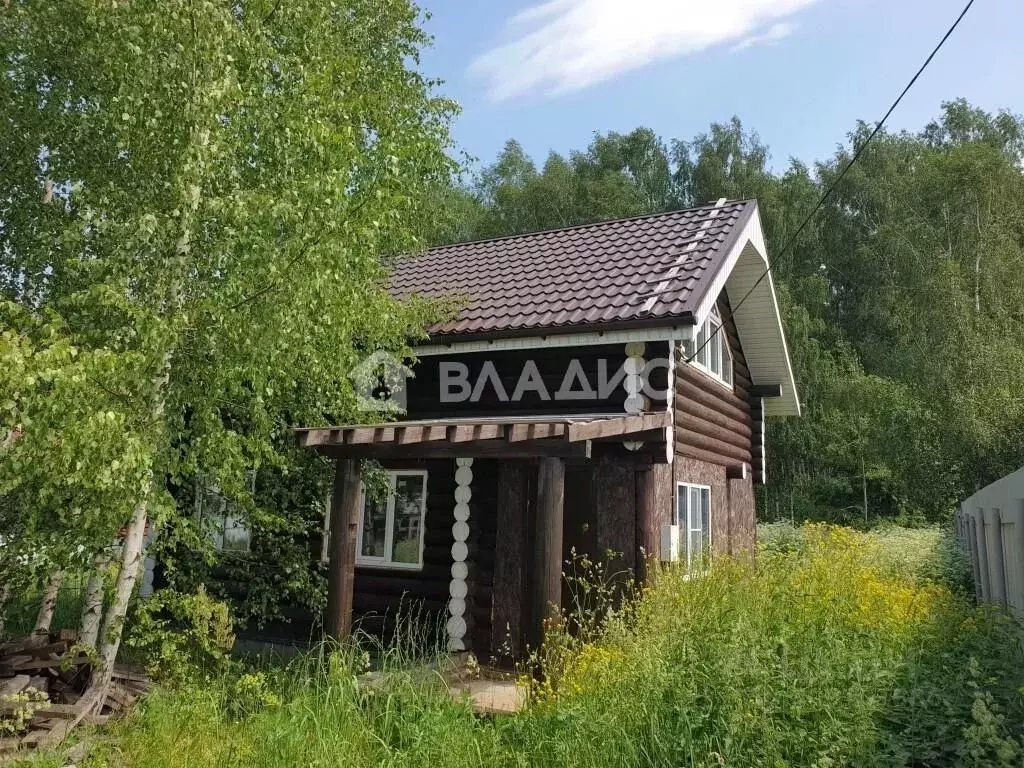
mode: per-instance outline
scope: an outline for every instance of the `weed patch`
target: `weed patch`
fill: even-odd
[[[126,721],[112,728],[84,765],[159,768],[174,766],[420,766],[432,768],[492,766],[953,766],[1019,765],[1024,751],[1024,660],[1017,621],[999,609],[974,607],[963,595],[956,562],[938,530],[859,533],[843,528],[810,526],[768,533],[757,561],[717,560],[708,574],[694,579],[678,569],[663,569],[656,584],[616,611],[592,605],[596,617],[584,637],[555,632],[556,653],[538,654],[546,682],[524,713],[490,720],[474,716],[467,702],[451,701],[436,675],[414,673],[405,654],[384,655],[389,684],[381,689],[366,687],[358,677],[366,662],[360,650],[325,648],[282,669],[257,670],[155,693]]]

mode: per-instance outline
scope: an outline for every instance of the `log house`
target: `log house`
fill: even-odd
[[[614,552],[612,570],[629,569],[644,579],[660,561],[699,571],[714,554],[752,552],[755,546],[754,485],[766,482],[765,419],[800,415],[800,409],[755,201],[722,201],[694,209],[437,248],[398,260],[389,285],[395,297],[457,297],[462,303],[458,317],[430,328],[430,342],[417,348],[411,374],[398,389],[406,410],[398,421],[296,429],[298,442],[338,461],[330,512],[328,632],[343,637],[354,623],[396,611],[399,602],[412,600],[444,622],[449,650],[472,650],[482,658],[515,658],[540,639],[544,621],[568,600],[561,572],[574,553],[602,561]],[[377,459],[388,471],[391,493],[386,501],[367,499],[359,476],[361,459]]]

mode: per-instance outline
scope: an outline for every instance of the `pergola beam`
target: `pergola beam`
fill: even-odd
[[[569,425],[568,439],[572,442],[587,440],[595,440],[613,437],[626,436],[631,436],[635,433],[661,428],[669,423],[669,417],[667,412],[653,413],[576,423]]]
[[[554,457],[564,458],[589,457],[591,444],[597,441],[611,442],[630,440],[654,443],[665,439],[661,432],[670,421],[668,412],[574,419],[567,417],[545,421],[534,417],[485,419],[477,423],[458,420],[438,420],[371,425],[359,425],[295,430],[299,445],[314,448],[322,454],[337,458],[374,458],[379,459],[416,457],[427,458],[475,457],[518,458]]]
[[[420,458],[532,458],[548,456],[567,458],[587,458],[587,442],[573,443],[553,439],[510,442],[503,439],[492,439],[461,442],[440,441],[425,443],[403,444],[390,443],[372,444],[351,444],[343,443],[317,446],[318,453],[333,458],[401,459],[413,457]]]

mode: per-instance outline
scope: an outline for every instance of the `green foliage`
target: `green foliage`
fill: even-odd
[[[287,445],[290,425],[353,421],[361,417],[349,373],[365,356],[384,348],[401,358],[437,307],[392,301],[383,288],[386,255],[416,249],[425,237],[419,220],[458,167],[449,156],[449,123],[457,108],[414,68],[427,38],[419,9],[407,0],[344,0],[335,3],[258,1],[242,3],[75,0],[57,5],[14,2],[0,16],[0,108],[0,375],[0,582],[29,582],[41,571],[87,564],[142,509],[173,552],[201,542],[180,490],[198,476],[210,478],[264,533],[261,553],[276,560],[273,575],[263,580],[253,558],[238,575],[255,588],[245,599],[245,614],[260,620],[276,617],[278,600],[314,607],[322,588],[304,540],[318,484]],[[279,475],[267,497],[252,499],[245,480],[252,470]],[[288,482],[298,474],[312,495],[284,500]]]
[[[216,552],[201,520],[191,513],[195,499],[195,485],[187,482],[176,494],[177,505],[184,513],[178,523],[156,542],[154,553],[160,560],[169,587],[188,594],[203,585],[215,598],[230,602],[237,625],[261,627],[269,622],[287,620],[293,610],[304,610],[315,615],[320,613],[326,592],[323,564],[319,562],[319,549],[329,477],[320,458],[308,451],[284,445],[279,449],[280,463],[262,468],[255,476],[255,494],[239,490],[235,496],[223,493],[228,504],[243,519],[251,534],[250,551]]]
[[[243,718],[270,709],[280,706],[281,702],[280,696],[272,690],[270,677],[262,671],[254,671],[241,674],[232,679],[227,689],[228,694],[225,703],[225,709],[236,717]]]
[[[909,582],[941,584],[963,598],[969,598],[975,594],[969,556],[958,545],[948,525],[937,526],[931,525],[914,528],[884,523],[862,534],[870,546],[866,559],[885,576]],[[807,546],[806,527],[793,525],[786,521],[759,525],[758,530],[759,552],[770,556],[798,551]]]
[[[146,661],[147,672],[153,679],[179,685],[197,677],[206,680],[223,676],[231,662],[231,652],[235,641],[230,613],[227,605],[212,599],[201,586],[194,594],[184,594],[169,590],[160,590],[145,600],[138,602],[131,621],[127,645],[138,650]]]
[[[596,641],[613,625],[632,620],[637,603],[638,587],[631,571],[615,569],[621,554],[608,550],[603,561],[596,561],[585,555],[580,555],[573,549],[563,571],[563,578],[569,599],[557,616],[545,619],[545,640],[539,648],[530,649],[525,660],[519,660],[517,667],[523,685],[527,686],[534,697],[552,697],[578,654],[589,643]],[[503,658],[509,655],[507,649],[499,649],[496,655]]]
[[[137,439],[133,415],[109,389],[132,367],[130,357],[103,349],[83,350],[69,342],[61,318],[44,313],[36,317],[11,302],[0,301],[0,389],[0,581],[25,589],[40,578],[48,578],[57,562],[67,570],[87,568],[93,551],[110,543],[113,531],[130,512],[132,498],[145,477],[146,449]]]
[[[7,736],[17,736],[26,731],[35,712],[50,701],[47,693],[30,686],[19,692],[0,697],[0,737]]]

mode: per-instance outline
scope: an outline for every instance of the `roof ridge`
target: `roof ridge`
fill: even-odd
[[[722,202],[717,201],[691,207],[638,215],[624,218],[612,218],[588,223],[571,225],[550,229],[541,229],[527,232],[433,246],[422,251],[405,254],[407,256],[415,256],[452,248],[489,243],[576,230],[616,223],[623,223],[639,221],[665,216],[696,212],[705,209],[718,209],[731,205],[742,203],[747,204],[752,203],[756,204],[756,198],[743,198],[734,200],[726,199]]]

